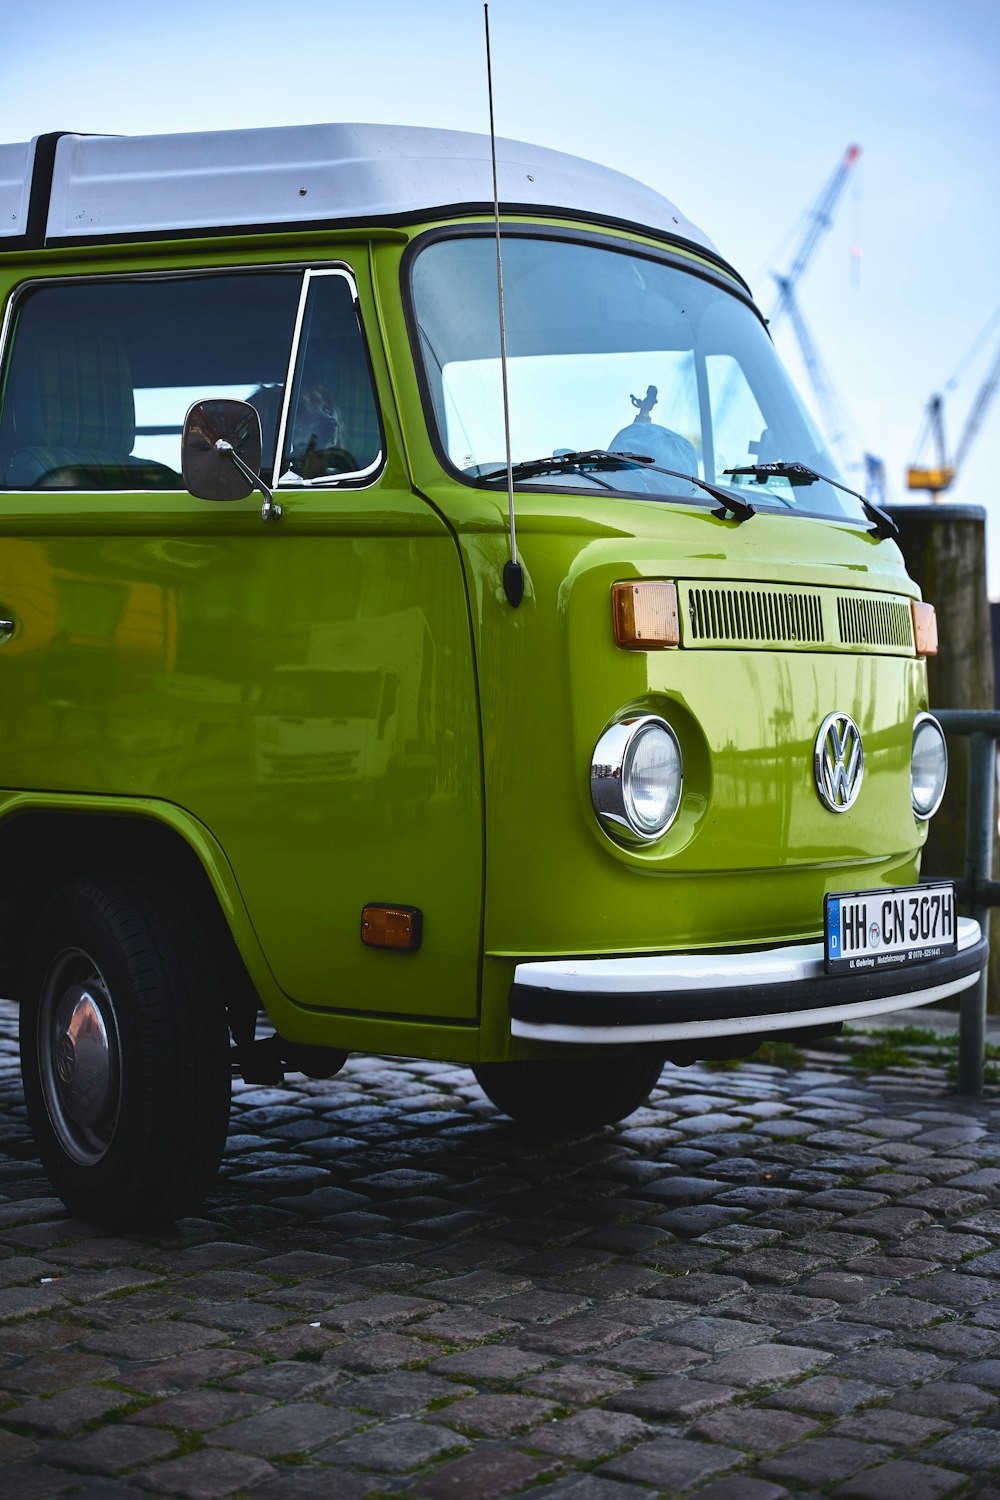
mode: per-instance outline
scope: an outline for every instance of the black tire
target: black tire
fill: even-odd
[[[473,1071],[486,1096],[502,1111],[521,1124],[543,1130],[554,1131],[588,1129],[624,1120],[644,1103],[661,1074],[664,1063],[662,1052],[646,1049],[630,1049],[619,1054],[586,1060],[528,1061],[474,1064]]]
[[[42,1161],[57,1194],[75,1215],[113,1231],[141,1229],[168,1222],[196,1208],[215,1178],[227,1135],[231,1084],[228,1028],[222,994],[197,924],[168,886],[144,877],[112,873],[92,876],[59,888],[49,899],[32,934],[21,987],[20,1036],[22,1070],[28,1115]]]

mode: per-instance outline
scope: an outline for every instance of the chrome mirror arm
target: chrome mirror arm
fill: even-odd
[[[265,523],[273,519],[280,519],[283,513],[281,504],[274,499],[273,492],[253,470],[237,454],[232,444],[222,437],[215,441],[215,447],[218,451],[227,453],[236,467],[258,492],[264,496],[264,502],[261,509],[261,520]]]

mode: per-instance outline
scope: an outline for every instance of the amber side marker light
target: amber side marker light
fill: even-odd
[[[371,903],[363,908],[360,933],[362,942],[369,946],[415,952],[420,946],[422,937],[422,914],[419,909],[405,906]]]
[[[938,651],[938,634],[935,607],[928,603],[911,600],[911,607],[916,654],[921,657],[936,655]]]
[[[662,581],[616,582],[612,587],[612,610],[616,645],[625,650],[653,650],[677,647],[680,643],[679,617],[677,589],[675,583]]]

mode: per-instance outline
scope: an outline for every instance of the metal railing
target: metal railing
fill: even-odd
[[[968,735],[970,746],[967,799],[964,877],[957,882],[958,898],[966,903],[988,941],[990,908],[1000,905],[1000,882],[992,879],[995,830],[996,741],[1000,740],[1000,711],[946,709],[932,711],[947,735]],[[961,992],[957,1091],[960,1095],[978,1096],[983,1089],[989,966],[988,956],[977,984]]]

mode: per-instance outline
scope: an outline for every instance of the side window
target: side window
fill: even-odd
[[[381,462],[383,441],[369,361],[357,311],[353,284],[343,271],[308,272],[296,371],[282,444],[281,477],[288,482],[334,480],[369,476]]]
[[[262,418],[264,478],[269,480],[302,283],[302,273],[298,270],[47,283],[27,289],[16,305],[4,376],[0,417],[0,485],[9,489],[31,488],[105,490],[180,489],[180,436],[187,409],[198,398],[225,396],[252,401]]]

